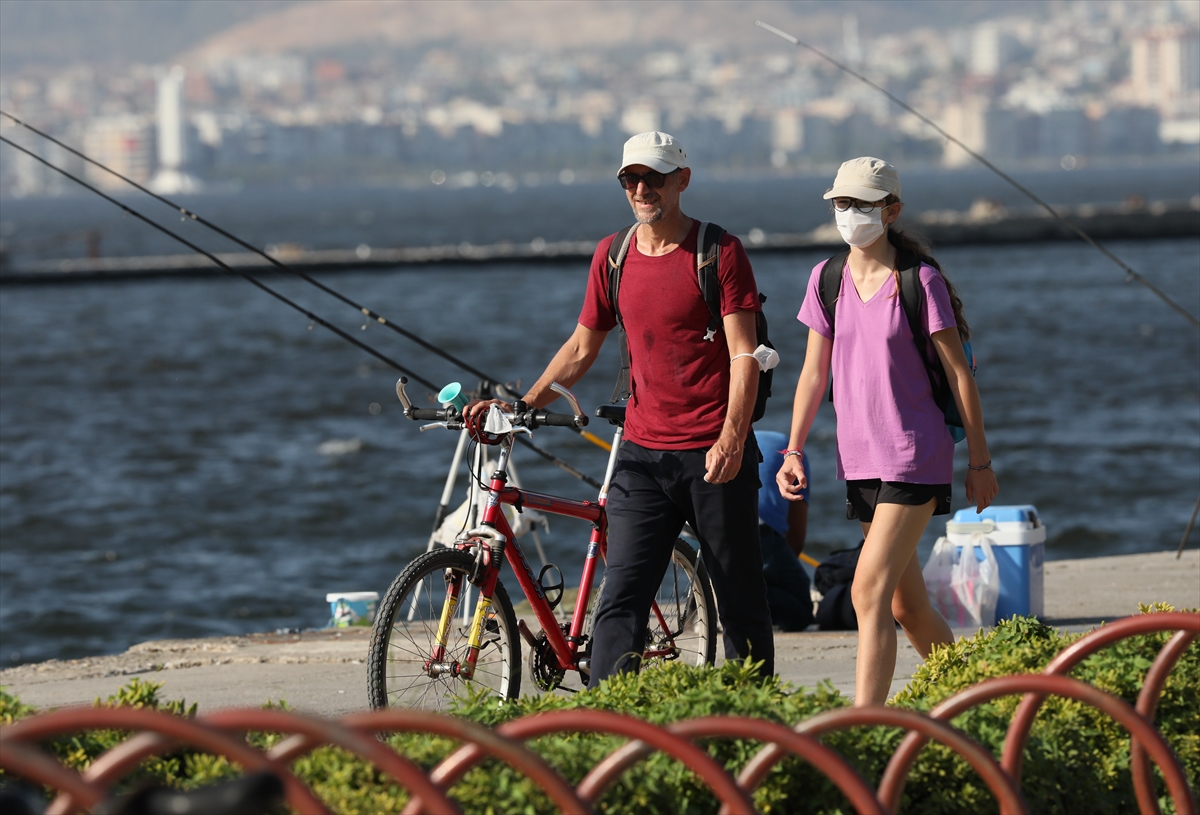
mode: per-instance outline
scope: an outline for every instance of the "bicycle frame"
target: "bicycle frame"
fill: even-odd
[[[500,573],[499,554],[503,553],[529,602],[555,656],[560,670],[578,670],[577,659],[598,559],[606,555],[607,516],[604,509],[623,430],[617,427],[599,500],[578,501],[526,490],[508,484],[507,470],[512,447],[512,436],[503,443],[497,466],[490,483],[489,494],[480,526],[466,533],[467,539],[458,546],[464,550],[480,545],[478,556],[484,560],[485,569],[469,637],[469,648],[465,666],[459,672],[468,679],[472,676],[481,642],[483,625]],[[567,634],[563,633],[552,608],[502,510],[504,504],[512,505],[520,511],[526,508],[592,522],[592,526],[577,598]],[[462,585],[450,587],[437,634],[438,645],[430,663],[441,664],[445,641],[462,589]]]
[[[598,501],[578,501],[520,489],[508,484],[508,468],[516,433],[531,431],[523,424],[508,430],[501,442],[501,452],[490,484],[481,524],[457,536],[455,549],[474,552],[476,566],[468,578],[451,579],[447,570],[448,589],[429,661],[425,661],[425,672],[431,676],[456,675],[469,679],[474,676],[486,618],[499,578],[501,563],[497,555],[506,556],[541,626],[556,663],[548,668],[558,671],[586,669],[578,656],[589,605],[597,558],[606,556],[607,518],[605,508],[624,428],[618,423]],[[590,521],[593,527],[571,623],[564,634],[541,585],[519,545],[502,508],[506,504],[514,506],[518,512],[528,509]],[[479,586],[480,593],[469,632],[465,664],[446,663],[446,643],[466,582]],[[408,419],[445,419],[423,428],[463,426],[454,410],[415,410],[404,390],[406,379],[402,377],[395,387]],[[652,601],[652,611],[669,640],[661,647],[645,651],[647,657],[678,655],[673,633],[656,601]],[[586,424],[575,396],[555,382],[549,386],[571,403],[576,428]],[[523,621],[517,627],[531,647],[539,647]],[[449,480],[443,494],[443,506],[453,483]],[[461,452],[456,452],[455,461],[461,460]],[[445,511],[439,508],[439,522]]]

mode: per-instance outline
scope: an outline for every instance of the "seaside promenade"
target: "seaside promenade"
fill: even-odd
[[[284,700],[299,712],[331,716],[367,709],[365,666],[370,632],[364,628],[314,630],[297,634],[254,634],[246,636],[148,642],[133,646],[123,654],[31,664],[0,671],[0,685],[23,701],[42,709],[92,703],[93,699],[106,697],[135,677],[164,684],[158,695],[163,700],[183,698],[207,711],[231,707],[257,707],[266,702]],[[1178,561],[1173,551],[1048,562],[1045,567],[1045,623],[1080,632],[1137,612],[1138,603],[1167,602],[1178,608],[1200,608],[1200,550],[1188,549]],[[856,632],[811,632],[775,634],[777,674],[797,686],[813,686],[826,679],[845,695],[853,694]],[[893,694],[906,684],[920,661],[902,635],[892,689]]]

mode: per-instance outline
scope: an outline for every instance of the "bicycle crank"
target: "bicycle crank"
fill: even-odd
[[[530,645],[528,655],[528,667],[529,673],[535,684],[541,691],[546,692],[552,691],[559,687],[565,675],[565,671],[557,667],[558,659],[549,643],[545,631],[540,631]]]

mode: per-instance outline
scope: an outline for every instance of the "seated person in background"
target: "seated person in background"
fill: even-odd
[[[782,450],[787,448],[788,437],[774,431],[754,430],[763,459],[759,466],[759,476],[762,487],[759,492],[760,541],[772,623],[783,631],[802,631],[814,622],[813,605],[810,593],[810,579],[799,560],[806,539],[809,491],[808,486],[800,493],[802,500],[788,501],[782,498],[774,480],[784,460]],[[802,465],[807,478],[809,472],[807,457],[801,454]]]

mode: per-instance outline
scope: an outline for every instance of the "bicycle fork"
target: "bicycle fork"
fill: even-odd
[[[485,628],[500,571],[495,565],[496,550],[494,546],[502,551],[506,536],[489,527],[479,527],[467,533],[470,538],[480,539],[477,566],[485,571],[468,636],[468,647],[465,657],[461,662],[447,661],[446,646],[468,577],[460,573],[447,572],[447,591],[436,635],[434,651],[426,665],[426,672],[432,677],[450,676],[472,679],[474,674]]]

